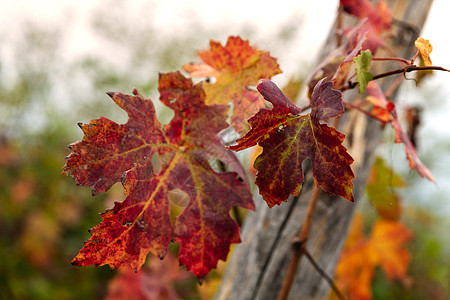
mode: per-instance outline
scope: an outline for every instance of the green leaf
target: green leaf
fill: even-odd
[[[395,191],[395,188],[404,187],[405,183],[402,178],[386,165],[385,161],[382,158],[378,157],[375,161],[367,181],[366,190],[369,201],[374,207],[376,209],[379,216],[384,219],[396,221],[400,219],[402,209],[399,197]]]
[[[366,89],[368,84],[373,78],[373,76],[369,71],[371,65],[372,59],[372,54],[370,50],[364,50],[366,51],[361,51],[361,53],[356,57],[352,59],[355,63],[356,80],[359,84],[359,93],[363,93]]]

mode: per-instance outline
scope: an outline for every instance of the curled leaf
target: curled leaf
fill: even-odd
[[[427,66],[432,66],[432,62],[430,56],[431,51],[432,53],[433,48],[430,42],[421,37],[420,37],[415,41],[415,45],[418,49],[424,61],[424,65]]]

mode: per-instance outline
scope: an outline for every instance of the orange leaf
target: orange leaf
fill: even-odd
[[[360,215],[356,215],[346,244],[340,260],[336,269],[336,282],[341,291],[347,294],[350,299],[364,299],[368,300],[372,299],[371,290],[371,286],[376,268],[381,267],[388,279],[406,279],[406,274],[410,259],[409,251],[405,247],[412,237],[412,232],[404,225],[396,221],[378,220],[373,227],[370,237],[363,237],[362,218]]]
[[[382,268],[389,279],[405,279],[407,270],[410,260],[410,252],[404,247],[412,238],[412,233],[406,226],[399,222],[396,221],[380,220],[375,223],[369,242],[371,251],[376,259],[376,261]]]
[[[264,107],[265,103],[257,92],[248,88],[257,85],[260,79],[268,79],[277,74],[282,73],[275,58],[271,57],[267,51],[262,51],[250,46],[249,42],[243,40],[239,37],[230,36],[225,46],[222,46],[219,42],[211,41],[209,50],[205,50],[198,53],[203,62],[199,64],[188,64],[183,66],[183,70],[189,73],[193,77],[214,77],[217,81],[213,83],[205,82],[203,85],[206,95],[206,104],[227,104],[232,101],[234,108],[231,118],[230,125],[235,127],[237,132],[243,133],[249,129],[246,121],[256,113],[259,109]]]
[[[427,66],[431,66],[432,64],[432,62],[430,56],[431,51],[432,53],[433,48],[430,42],[421,37],[420,37],[415,41],[415,45],[418,49],[424,61],[424,65]]]

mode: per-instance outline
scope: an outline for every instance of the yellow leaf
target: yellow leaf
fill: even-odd
[[[406,244],[412,237],[411,231],[404,225],[397,221],[379,220],[374,224],[370,237],[364,237],[363,232],[362,216],[356,215],[350,231],[349,236],[340,260],[336,269],[336,282],[340,290],[351,299],[355,299],[372,300],[371,287],[374,276],[375,269],[380,266],[389,280],[396,279],[405,280],[410,260],[410,254],[406,248]]]
[[[425,40],[424,38],[420,37],[415,41],[415,45],[418,49],[424,61],[425,66],[431,66],[432,64],[432,62],[430,58],[430,53],[432,52],[433,48],[429,41],[430,40]]]

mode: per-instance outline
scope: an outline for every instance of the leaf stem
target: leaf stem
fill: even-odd
[[[403,63],[407,65],[412,65],[411,61],[408,60],[403,58],[394,57],[390,57],[380,58],[374,57],[373,56],[372,61],[397,61]]]
[[[338,13],[336,19],[336,48],[340,47],[342,44],[342,28],[344,7],[342,3],[339,4]]]
[[[373,80],[381,79],[382,78],[392,76],[398,74],[404,74],[415,71],[428,71],[432,70],[450,72],[450,70],[444,68],[439,66],[424,66],[408,65],[403,68],[393,70],[375,75],[373,76]],[[352,89],[356,87],[358,83],[356,82],[349,82],[348,85],[342,88],[341,91],[346,91],[344,90]]]
[[[312,193],[309,202],[304,220],[299,233],[297,237],[292,241],[293,254],[285,277],[277,300],[285,300],[288,298],[291,287],[297,272],[298,266],[300,262],[302,257],[306,250],[305,249],[310,230],[312,223],[316,207],[321,193],[321,189],[313,185]]]
[[[356,103],[354,103],[343,100],[343,102],[344,106],[351,109],[355,109],[363,113],[372,118],[376,119],[380,122],[384,124],[388,123],[387,122],[383,120],[382,120],[375,115],[363,108],[359,105]]]

